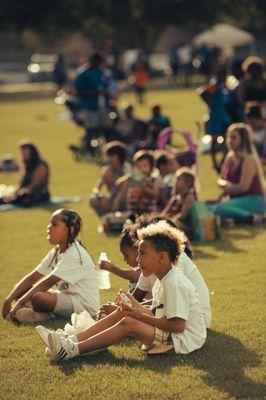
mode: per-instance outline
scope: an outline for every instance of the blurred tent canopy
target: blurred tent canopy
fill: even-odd
[[[218,23],[211,28],[204,31],[194,37],[193,42],[196,46],[200,46],[204,45],[226,47],[235,47],[239,46],[252,45],[255,40],[253,35],[246,31],[235,27],[231,25],[223,23]]]

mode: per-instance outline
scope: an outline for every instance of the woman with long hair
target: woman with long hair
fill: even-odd
[[[18,187],[14,192],[14,193],[7,197],[3,197],[1,200],[2,203],[10,203],[19,204],[26,207],[33,205],[39,202],[50,200],[50,195],[48,190],[49,172],[49,168],[47,162],[42,159],[36,146],[32,143],[28,141],[24,141],[19,143],[20,154],[21,158],[21,164],[20,168],[21,172],[21,178]]]
[[[231,218],[245,222],[255,222],[257,215],[265,214],[265,180],[261,164],[254,145],[251,139],[247,125],[241,123],[237,123],[232,125],[228,128],[227,135],[227,143],[229,150],[222,166],[221,173],[221,178],[217,180],[219,185],[223,191],[221,198],[226,196],[230,198],[216,205],[214,209],[215,213],[223,218]]]

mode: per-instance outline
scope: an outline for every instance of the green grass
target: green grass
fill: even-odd
[[[44,355],[44,347],[37,337],[32,326],[19,326],[0,319],[1,353],[1,382],[0,399],[91,399],[153,399],[262,399],[265,395],[264,376],[265,338],[263,331],[265,316],[263,297],[265,278],[265,251],[266,233],[263,227],[237,227],[223,232],[221,239],[213,242],[193,244],[195,259],[212,293],[213,324],[206,343],[201,350],[188,356],[160,356],[149,358],[141,352],[133,341],[127,340],[110,348],[109,352],[96,357],[78,359],[58,365],[51,363]],[[17,141],[26,137],[37,143],[51,167],[51,193],[61,196],[80,195],[82,200],[73,206],[81,215],[84,221],[83,237],[90,253],[96,259],[101,251],[106,251],[114,262],[123,265],[118,249],[118,237],[97,233],[99,220],[87,205],[87,198],[99,174],[99,167],[88,163],[74,163],[67,149],[67,143],[76,142],[81,132],[69,121],[61,122],[57,115],[63,111],[50,100],[2,103],[0,111],[1,131],[1,144],[0,153],[11,152],[17,155]],[[0,300],[4,299],[14,284],[36,265],[49,249],[46,239],[46,227],[53,206],[30,210],[18,210],[0,214],[1,224],[0,236],[1,244],[0,255],[1,263]],[[185,127],[194,131],[194,121],[200,119],[204,109],[193,90],[152,92],[148,97],[149,104],[155,101],[161,103],[173,121],[175,127]],[[216,177],[211,168],[209,156],[201,158],[202,198],[214,198],[218,193],[215,182]],[[101,293],[101,301],[113,299],[118,288],[127,286],[124,280],[112,277],[112,289]],[[17,182],[19,175],[1,173],[0,183],[12,184]],[[148,107],[136,108],[139,116],[148,117]],[[51,327],[63,326],[62,322],[46,324]],[[122,100],[132,101],[132,94],[126,94]]]

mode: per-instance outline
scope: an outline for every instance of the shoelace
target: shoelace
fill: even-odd
[[[73,353],[75,349],[75,344],[69,339],[64,337],[60,337],[60,340],[61,348],[58,353],[59,360],[64,358],[69,354]]]
[[[57,329],[55,332],[61,337],[65,337],[66,338],[70,335],[62,329],[58,328],[60,329]]]

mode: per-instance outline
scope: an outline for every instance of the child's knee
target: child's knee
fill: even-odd
[[[35,310],[41,309],[41,308],[45,307],[46,303],[46,299],[45,294],[47,293],[43,292],[37,292],[32,296],[31,301],[32,305]]]
[[[134,319],[130,317],[124,317],[120,320],[119,325],[129,334],[131,331],[132,333],[134,323]]]

